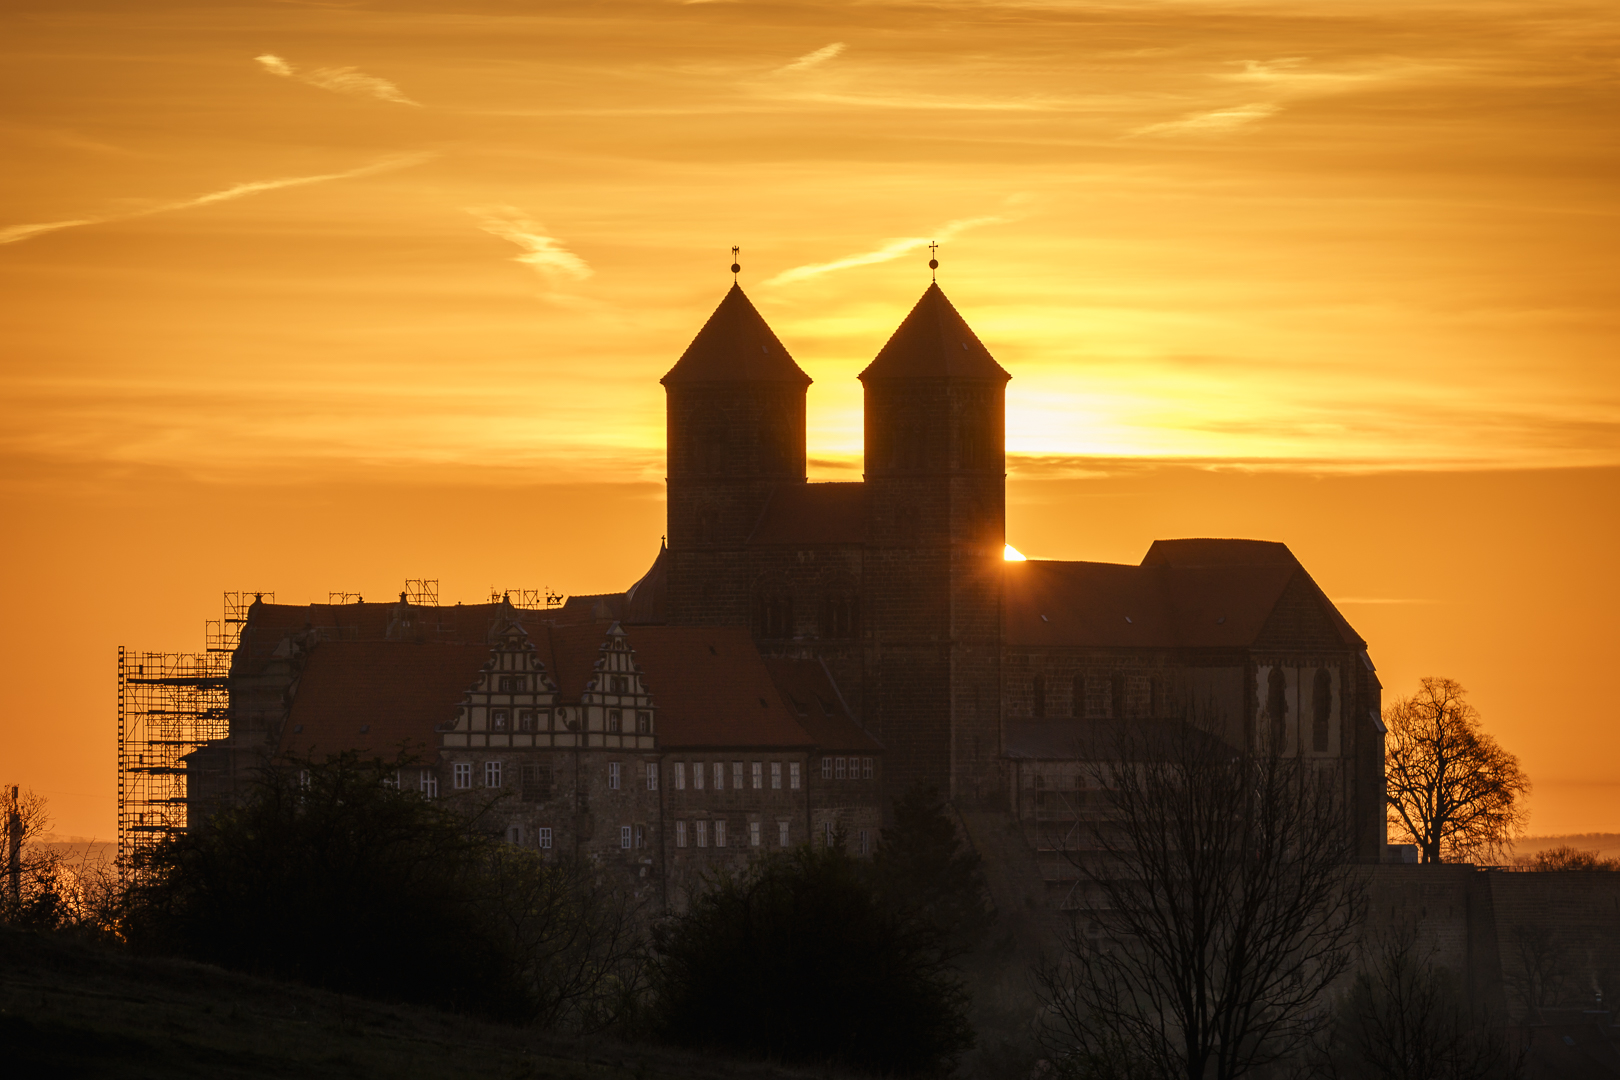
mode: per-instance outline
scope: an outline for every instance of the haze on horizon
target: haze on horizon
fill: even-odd
[[[855,479],[860,473],[860,371],[925,287],[928,242],[940,241],[940,284],[1011,374],[1009,539],[1029,556],[1136,561],[1155,535],[1250,535],[1287,541],[1371,644],[1389,698],[1431,673],[1458,677],[1536,782],[1535,832],[1619,829],[1616,704],[1589,679],[1610,664],[1620,580],[1611,562],[1620,486],[1620,201],[1620,15],[1597,3],[755,3],[187,5],[14,3],[5,17],[0,193],[0,445],[8,529],[0,771],[49,794],[63,833],[111,833],[112,647],[194,649],[223,588],[274,588],[282,601],[324,600],[328,588],[391,596],[404,576],[441,576],[447,599],[480,600],[492,582],[585,592],[623,588],[644,569],[662,529],[663,375],[729,285],[729,245],[742,245],[743,286],[809,375],[812,479]]]

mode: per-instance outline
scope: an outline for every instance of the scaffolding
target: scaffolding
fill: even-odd
[[[405,579],[405,599],[412,605],[425,606],[438,606],[439,600],[439,579]]]
[[[525,609],[549,609],[559,607],[564,603],[565,596],[547,589],[498,589],[491,586],[488,603],[495,604],[509,601],[514,608]]]
[[[183,758],[206,744],[229,735],[228,677],[231,660],[253,601],[275,596],[258,591],[225,592],[222,619],[205,621],[205,651],[198,653],[135,652],[120,645],[117,657],[117,849],[119,870],[127,873],[139,853],[186,827],[186,773]]]

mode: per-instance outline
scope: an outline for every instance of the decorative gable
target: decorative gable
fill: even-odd
[[[588,745],[611,748],[650,749],[655,747],[656,707],[621,623],[614,622],[607,630],[590,678],[581,697],[581,708],[585,715]]]
[[[477,679],[458,708],[454,722],[441,735],[441,747],[535,747],[574,745],[575,736],[557,708],[558,691],[521,623],[513,617],[491,628],[489,657],[483,665]]]

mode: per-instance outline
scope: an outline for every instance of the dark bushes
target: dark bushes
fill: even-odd
[[[125,934],[132,946],[371,997],[427,1003],[506,1020],[597,1026],[615,1014],[615,1003],[638,979],[637,955],[628,906],[579,866],[543,862],[536,853],[508,846],[481,830],[483,812],[397,790],[394,763],[366,762],[349,753],[297,769],[266,771],[242,807],[228,810],[157,849],[126,897]]]
[[[966,994],[945,960],[944,943],[937,927],[885,904],[862,874],[862,866],[837,847],[817,850],[806,847],[759,861],[746,876],[719,879],[682,914],[662,926],[656,934],[654,1028],[665,1040],[689,1046],[730,1048],[786,1061],[825,1062],[883,1073],[942,1072],[974,1040],[965,1018]]]

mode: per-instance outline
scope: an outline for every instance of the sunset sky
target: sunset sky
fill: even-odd
[[[1532,832],[1620,831],[1620,700],[1612,689],[1620,601],[1620,12],[1613,3],[1224,2],[834,3],[12,3],[0,31],[0,497],[4,511],[0,668],[0,777],[46,793],[62,834],[113,833],[114,649],[197,649],[223,589],[263,589],[299,603],[342,589],[388,599],[406,576],[440,577],[445,599],[484,600],[491,587],[620,590],[646,569],[662,533],[663,375],[725,292],[732,244],[741,245],[742,285],[808,374],[812,479],[860,477],[860,371],[927,285],[927,242],[940,242],[940,284],[1008,371],[1009,540],[1031,556],[1137,561],[1156,536],[1239,535],[1286,541],[1371,645],[1389,700],[1429,673],[1457,678],[1533,779]]]

